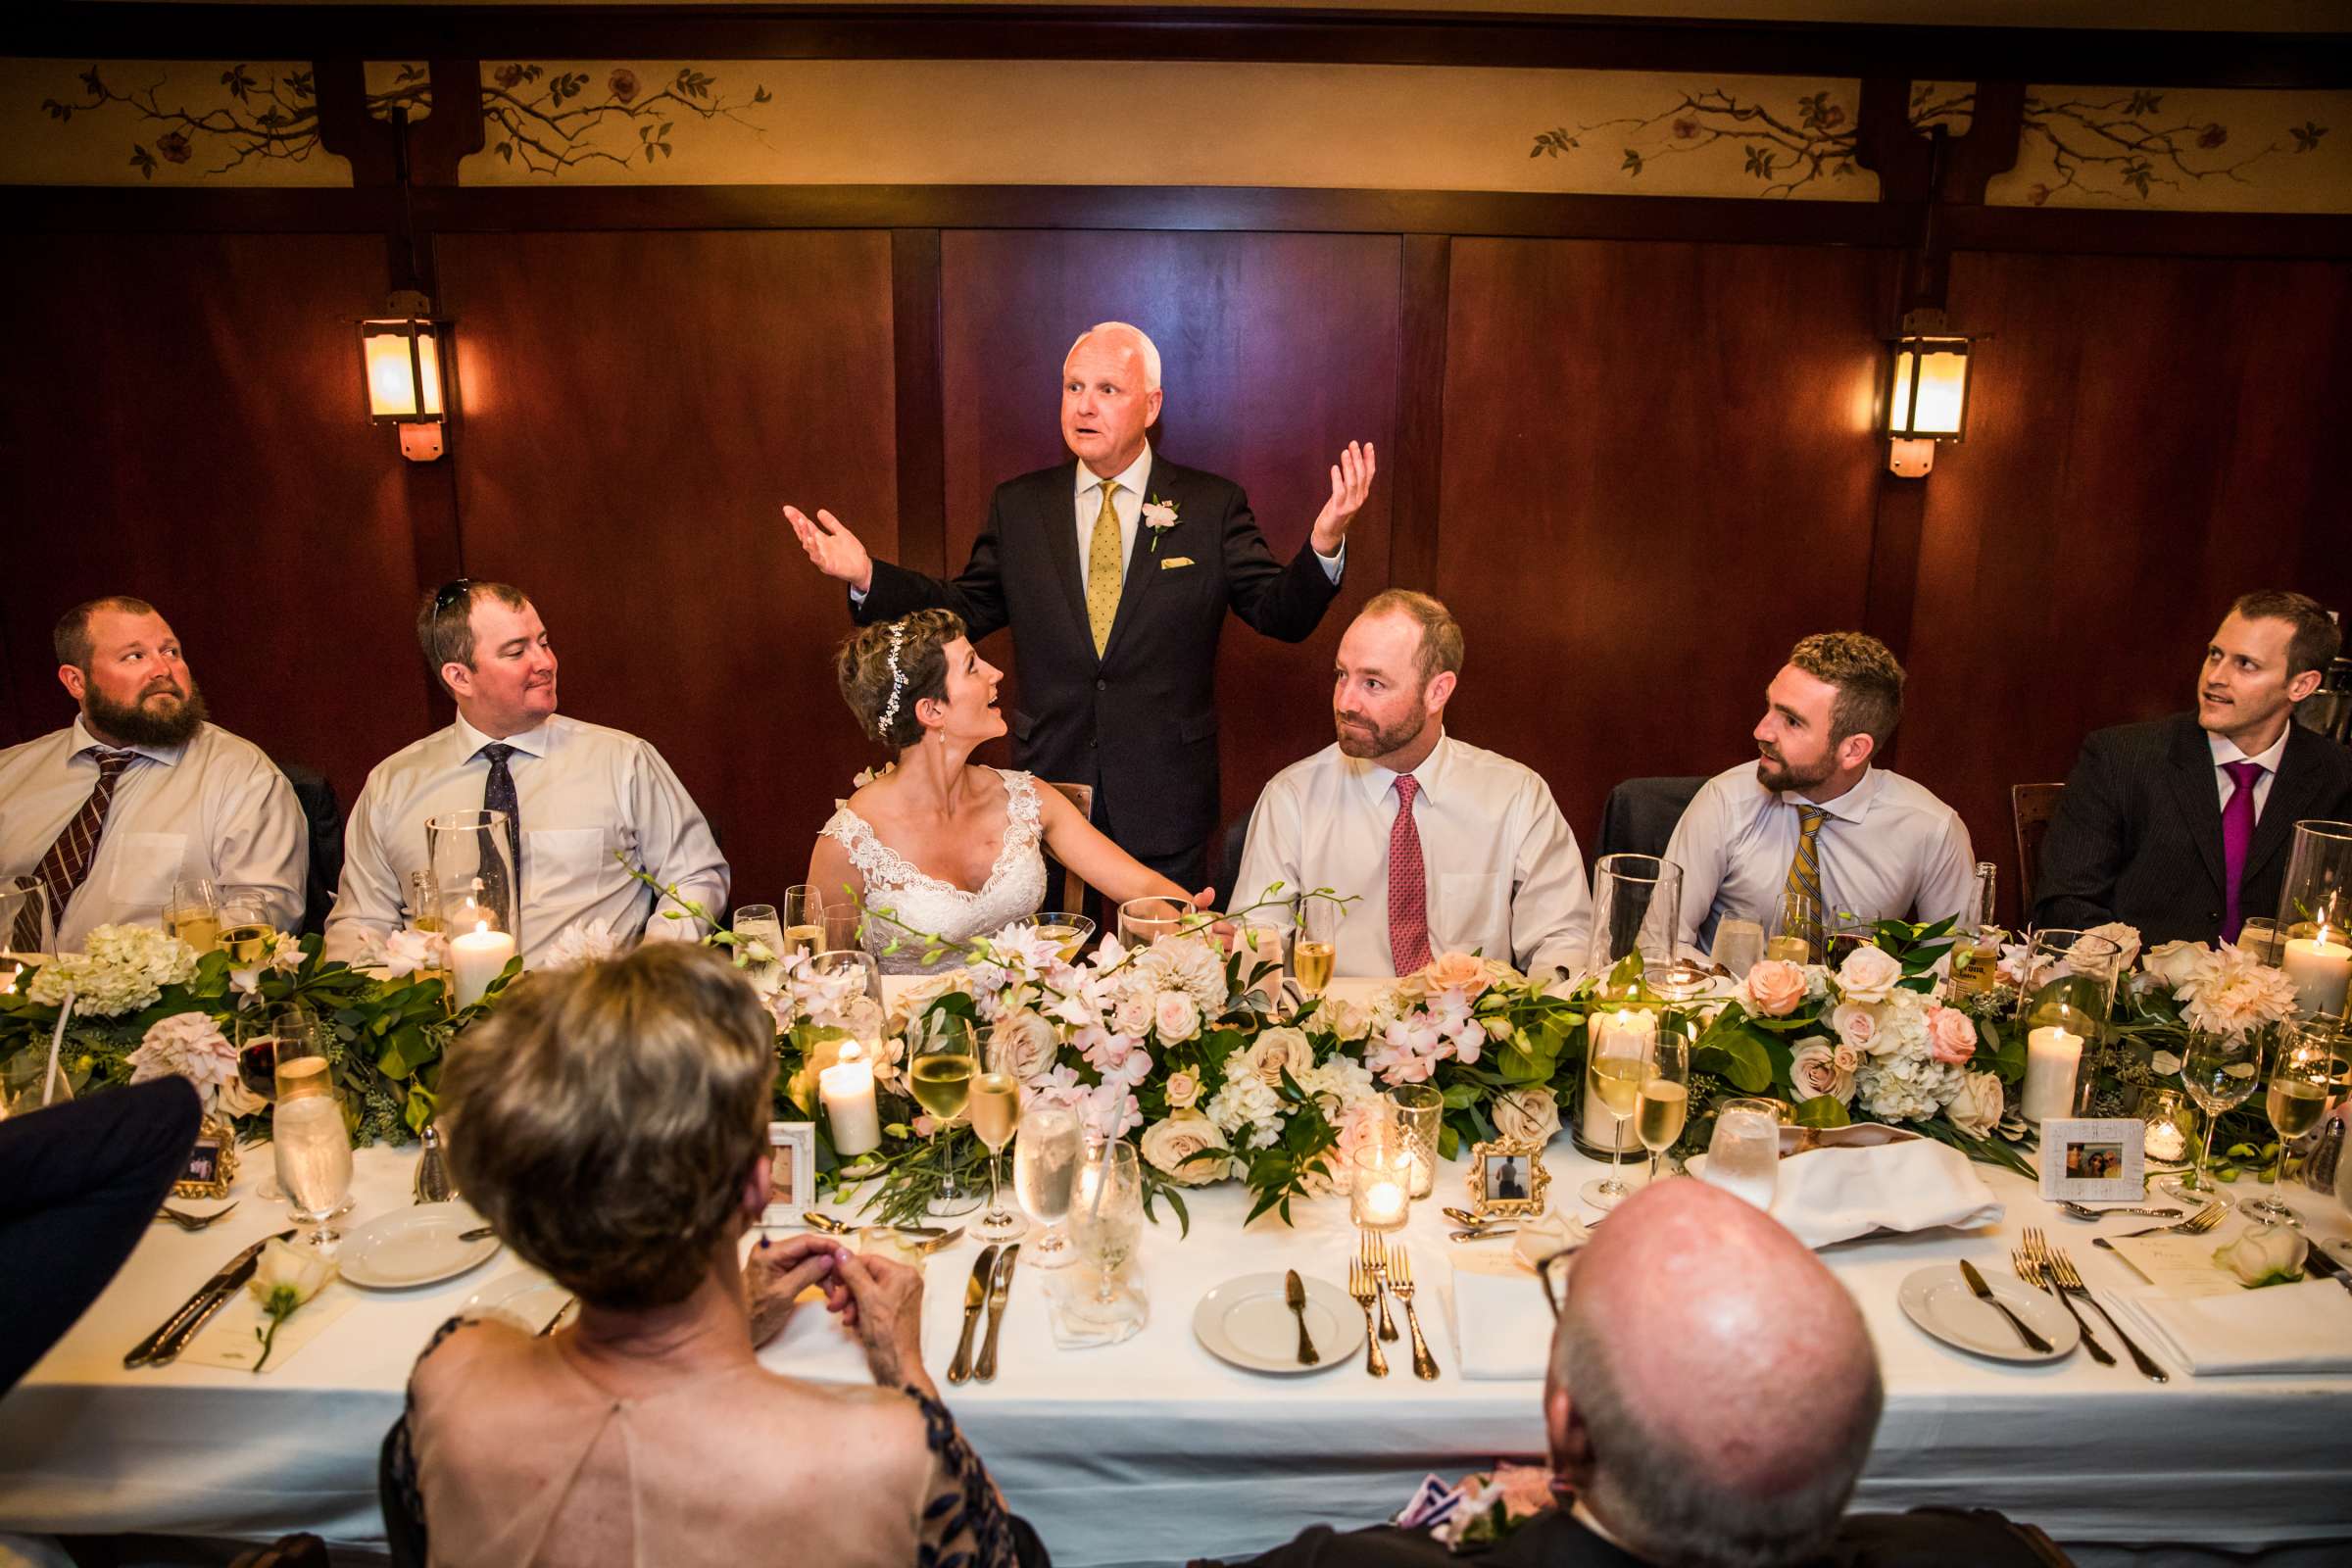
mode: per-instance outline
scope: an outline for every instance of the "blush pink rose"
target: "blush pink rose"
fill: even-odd
[[[1808,987],[1802,966],[1784,960],[1765,959],[1752,966],[1743,984],[1748,1000],[1756,1012],[1765,1016],[1785,1016],[1795,1010],[1806,999]]]
[[[1491,975],[1486,963],[1476,956],[1458,952],[1447,952],[1423,970],[1429,992],[1459,990],[1466,1001],[1474,1001],[1490,986]]]
[[[1925,1020],[1930,1051],[1936,1061],[1955,1065],[1964,1064],[1974,1057],[1978,1042],[1978,1031],[1974,1021],[1958,1009],[1937,1005],[1927,1009]]]

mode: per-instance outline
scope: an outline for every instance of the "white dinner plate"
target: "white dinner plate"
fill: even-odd
[[[468,1242],[459,1240],[463,1233],[482,1227],[486,1223],[474,1209],[459,1200],[401,1208],[354,1229],[343,1242],[339,1257],[341,1277],[354,1285],[373,1289],[403,1289],[451,1279],[482,1263],[502,1249],[495,1235]]]
[[[1991,1294],[2052,1346],[2046,1354],[2027,1348],[2013,1326],[1993,1306],[1976,1298],[1954,1262],[1926,1266],[1905,1277],[1898,1289],[1898,1302],[1904,1311],[1923,1331],[1957,1348],[1997,1360],[2032,1363],[2060,1359],[2072,1352],[2081,1338],[2076,1321],[2045,1293],[2029,1287],[2007,1272],[1979,1268]]]
[[[1365,1341],[1361,1309],[1342,1287],[1310,1276],[1301,1275],[1307,1299],[1302,1313],[1320,1360],[1313,1366],[1301,1365],[1298,1358],[1298,1320],[1287,1303],[1285,1272],[1245,1275],[1212,1288],[1200,1301],[1194,1317],[1194,1332],[1207,1349],[1225,1361],[1251,1371],[1291,1375],[1319,1372],[1347,1362]]]
[[[457,1315],[465,1317],[500,1317],[529,1333],[536,1334],[571,1299],[571,1293],[536,1270],[525,1269],[503,1274],[469,1295]]]

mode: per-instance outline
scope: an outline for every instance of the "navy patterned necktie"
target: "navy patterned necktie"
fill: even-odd
[[[516,749],[501,742],[483,746],[476,755],[489,760],[483,799],[483,810],[506,812],[507,837],[515,877],[519,880],[522,868],[519,842],[519,813],[514,783],[507,761]],[[510,908],[512,918],[519,923],[519,896],[509,904],[505,865],[498,857],[488,829],[484,829],[480,865],[485,901],[494,906]]]

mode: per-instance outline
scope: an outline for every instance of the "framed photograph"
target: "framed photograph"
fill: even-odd
[[[1541,1144],[1506,1140],[1474,1145],[1467,1177],[1470,1193],[1470,1206],[1480,1219],[1513,1216],[1536,1216],[1544,1213],[1549,1176],[1543,1163]]]
[[[2046,1119],[2041,1124],[2039,1195],[2046,1200],[2138,1200],[2145,1191],[2145,1122],[2136,1118],[2105,1119]]]
[[[803,1213],[815,1203],[815,1123],[776,1121],[768,1124],[769,1163],[768,1203],[762,1215],[762,1224],[770,1226],[798,1226],[804,1224]]]
[[[227,1199],[237,1168],[236,1137],[233,1126],[223,1117],[207,1117],[200,1125],[198,1137],[181,1175],[172,1190],[174,1197],[193,1199]]]

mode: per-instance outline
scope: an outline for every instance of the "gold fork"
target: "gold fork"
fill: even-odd
[[[2080,1298],[2098,1310],[2133,1359],[2138,1370],[2152,1381],[2162,1383],[2169,1382],[2169,1375],[2123,1331],[2106,1308],[2089,1292],[2071,1257],[2063,1249],[2048,1248],[2043,1244],[2050,1271],[2063,1295]]]
[[[1367,1330],[1367,1373],[1374,1377],[1386,1377],[1389,1370],[1374,1324],[1373,1306],[1378,1297],[1378,1286],[1366,1260],[1360,1255],[1350,1260],[1348,1293],[1364,1312]]]
[[[1388,1308],[1385,1292],[1388,1285],[1388,1266],[1384,1245],[1381,1238],[1372,1232],[1360,1232],[1359,1250],[1373,1281],[1378,1308],[1378,1339],[1394,1342],[1399,1337]]]
[[[2038,1229],[2030,1227],[2024,1231],[2024,1245],[2012,1250],[2013,1267],[2020,1278],[2030,1286],[2046,1291],[2057,1298],[2078,1324],[2084,1349],[2101,1365],[2115,1366],[2115,1358],[2094,1337],[2086,1321],[2053,1281],[2047,1263],[2045,1245]]]
[[[1416,1376],[1424,1380],[1436,1380],[1438,1369],[1424,1337],[1413,1306],[1415,1288],[1411,1274],[1408,1250],[1400,1244],[1389,1255],[1390,1274],[1389,1288],[1405,1310],[1413,1348],[1413,1368]]]

